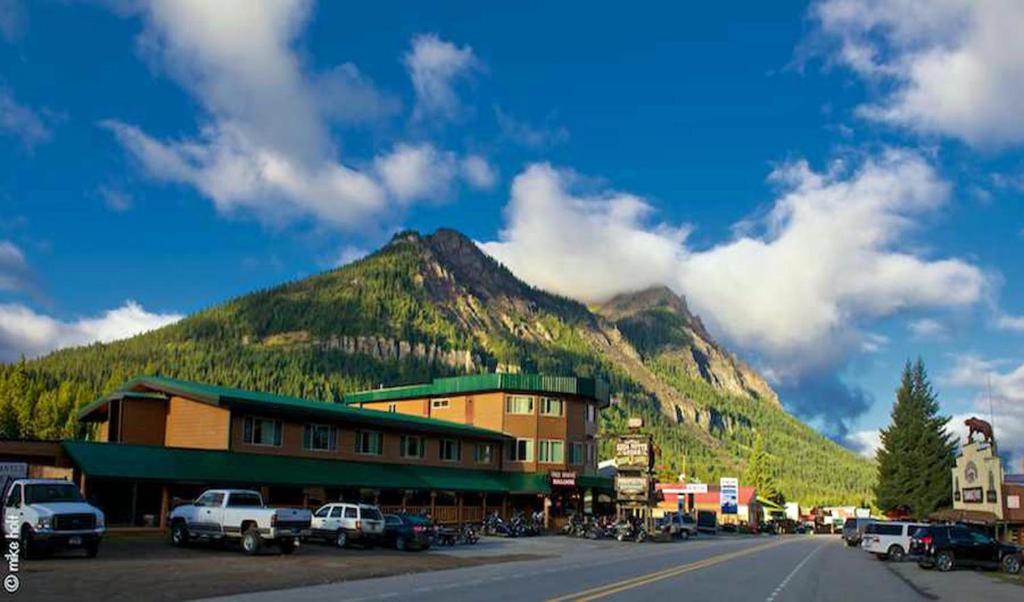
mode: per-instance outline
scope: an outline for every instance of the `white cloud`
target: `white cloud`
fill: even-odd
[[[932,318],[922,318],[910,321],[907,325],[909,332],[915,337],[921,339],[932,339],[945,337],[948,333],[948,329],[944,323]]]
[[[122,339],[169,324],[181,319],[182,315],[172,314],[150,313],[135,302],[129,300],[121,307],[107,311],[98,317],[80,319],[73,321],[63,321],[38,313],[27,307],[17,304],[0,304],[0,361],[11,361],[22,355],[33,357],[61,348]]]
[[[9,241],[0,241],[0,290],[9,291],[21,291],[34,288],[35,284],[35,279],[22,251],[14,244]]]
[[[851,433],[847,436],[846,444],[861,455],[867,458],[874,458],[877,450],[881,447],[880,431],[877,428],[872,430],[864,430]]]
[[[565,127],[552,125],[536,126],[516,118],[506,113],[498,107],[495,107],[495,117],[500,130],[504,138],[527,148],[543,148],[564,142],[569,139],[569,132]]]
[[[367,249],[351,245],[344,246],[335,258],[331,263],[331,267],[340,267],[356,261],[365,257],[370,253]]]
[[[1019,460],[1024,458],[1024,363],[1015,366],[1011,363],[984,359],[976,355],[964,354],[955,357],[954,365],[942,380],[949,385],[963,387],[974,391],[974,412],[955,415],[950,424],[962,441],[968,432],[962,421],[973,416],[990,421],[990,408],[994,434],[1001,453],[1010,453]],[[989,400],[991,394],[991,406]]]
[[[322,75],[307,74],[293,46],[312,9],[309,2],[300,0],[254,3],[242,1],[156,0],[145,8],[146,27],[139,44],[152,63],[182,84],[198,100],[206,114],[195,137],[159,140],[135,125],[112,119],[102,122],[153,178],[192,185],[213,201],[219,212],[252,214],[273,224],[296,218],[315,218],[335,227],[350,228],[365,226],[367,222],[391,216],[396,202],[422,196],[419,190],[437,190],[438,174],[428,173],[429,181],[392,188],[393,181],[380,182],[372,171],[363,171],[342,162],[330,130],[330,123],[376,119],[397,110],[394,100],[382,94],[352,65],[346,63]],[[388,192],[398,189],[403,196],[394,199]]]
[[[860,328],[872,320],[917,308],[966,306],[980,300],[987,282],[980,269],[960,259],[928,259],[913,252],[907,239],[919,215],[937,210],[948,200],[949,187],[918,154],[892,149],[851,169],[837,163],[826,173],[815,172],[803,161],[781,166],[772,176],[782,189],[767,217],[755,221],[761,234],[751,232],[703,250],[687,248],[687,229],[652,221],[653,207],[637,196],[615,192],[579,193],[579,177],[544,164],[534,165],[515,178],[500,240],[482,244],[483,248],[533,285],[583,300],[598,301],[618,292],[664,283],[687,295],[692,307],[728,339],[764,358],[781,381],[801,371],[840,361],[866,340]]]
[[[452,180],[457,175],[457,162],[454,154],[439,151],[429,144],[424,143],[419,145],[400,144],[389,154],[380,156],[375,159],[374,165],[380,179],[388,191],[401,202],[409,202],[414,200],[442,198],[449,193]]]
[[[838,44],[832,58],[883,89],[885,95],[875,103],[862,106],[859,112],[867,118],[910,128],[923,133],[935,133],[959,138],[974,146],[1002,146],[1024,143],[1024,120],[1019,119],[1019,99],[1024,96],[1024,38],[1019,34],[1024,26],[1024,4],[1018,0],[822,0],[811,10],[823,33]]]
[[[995,324],[998,329],[1007,331],[1020,332],[1024,332],[1024,316],[1017,315],[1013,315],[1002,313],[997,316]]]
[[[52,135],[50,124],[52,120],[45,112],[39,112],[25,105],[18,103],[9,89],[0,86],[0,132],[6,132],[19,138],[26,147],[30,148],[40,143],[48,141]]]
[[[459,47],[452,43],[441,39],[435,34],[423,34],[413,37],[411,50],[405,56],[405,63],[415,91],[417,103],[414,112],[414,117],[420,119],[434,117],[453,119],[459,116],[462,107],[454,88],[455,81],[460,77],[464,77],[479,67],[479,62],[469,46]]]
[[[498,175],[497,170],[482,157],[477,155],[467,155],[462,159],[460,167],[462,176],[468,184],[474,188],[484,190],[493,188],[498,183]]]
[[[106,186],[100,186],[97,191],[100,196],[108,208],[116,212],[122,212],[130,210],[133,206],[134,202],[131,195],[118,189]]]

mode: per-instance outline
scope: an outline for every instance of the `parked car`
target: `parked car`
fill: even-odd
[[[1015,574],[1019,572],[1021,567],[1021,550],[1018,546],[1000,543],[983,533],[958,525],[930,525],[917,530],[911,538],[911,553],[920,555],[919,566],[926,569],[934,567],[943,572],[959,567],[970,566],[988,568],[1001,568],[1008,573]]]
[[[169,517],[171,529],[171,543],[177,546],[185,546],[194,541],[216,541],[238,540],[244,552],[251,555],[258,553],[265,544],[276,546],[282,554],[290,554],[298,547],[300,537],[310,535],[311,513],[304,509],[265,507],[259,492],[247,490],[219,489],[205,491],[192,503],[179,506],[173,509]]]
[[[697,526],[696,521],[690,514],[675,512],[665,514],[659,521],[657,527],[662,533],[666,533],[674,538],[683,539],[687,539],[697,535]]]
[[[61,549],[82,549],[88,557],[96,557],[105,529],[105,517],[102,511],[84,500],[75,484],[68,481],[47,479],[16,479],[10,484],[4,506],[3,530],[6,537],[19,540],[19,551],[25,558],[33,558],[49,552]]]
[[[862,537],[861,548],[866,551],[875,554],[879,559],[899,562],[903,560],[910,549],[911,537],[919,529],[928,525],[921,523],[897,522],[875,522],[867,525]]]
[[[346,547],[349,543],[358,542],[369,548],[379,541],[383,535],[385,523],[384,518],[377,506],[365,504],[345,503],[329,503],[316,510],[313,514],[311,526],[311,537],[324,539],[332,542],[340,548]]]
[[[842,537],[848,547],[855,547],[861,544],[862,538],[867,525],[876,522],[875,519],[858,517],[849,519],[842,522],[842,530],[841,528]]]
[[[426,550],[430,548],[434,529],[433,524],[428,518],[416,515],[402,514],[385,514],[384,519],[385,525],[382,540],[384,544],[393,546],[400,551],[415,549]]]

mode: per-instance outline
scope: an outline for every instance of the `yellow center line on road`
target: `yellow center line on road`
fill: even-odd
[[[704,568],[743,556],[755,553],[798,540],[794,539],[778,541],[733,552],[714,556],[698,561],[627,579],[586,590],[551,599],[547,602],[564,602],[570,600],[582,602],[600,599],[617,593]]]

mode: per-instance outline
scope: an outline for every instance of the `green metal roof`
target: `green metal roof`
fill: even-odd
[[[551,376],[532,374],[489,373],[434,379],[431,383],[427,383],[355,392],[344,395],[341,403],[352,404],[449,395],[497,390],[563,394],[575,395],[594,399],[605,405],[610,399],[608,384],[599,379],[570,376]]]
[[[329,486],[487,492],[546,493],[550,491],[546,474],[530,474],[384,463],[291,457],[266,454],[172,448],[157,446],[77,441],[63,441],[64,449],[76,465],[89,477],[96,477],[203,483],[211,485],[282,486]]]
[[[125,396],[132,397],[150,395],[178,395],[213,405],[231,406],[236,405],[251,407],[259,411],[307,415],[377,426],[424,432],[445,433],[491,439],[508,438],[504,433],[460,423],[430,418],[358,408],[353,408],[337,403],[311,400],[213,385],[164,377],[143,376],[135,378],[122,386],[120,390],[100,398],[83,407],[78,414],[79,419],[88,420],[90,415],[112,400]]]

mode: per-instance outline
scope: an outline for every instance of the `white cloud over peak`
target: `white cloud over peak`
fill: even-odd
[[[851,448],[859,454],[867,458],[874,458],[877,450],[881,447],[881,432],[877,429],[871,430],[863,430],[850,433],[847,437],[846,442],[847,446]]]
[[[416,145],[400,144],[390,154],[378,157],[375,161],[375,168],[383,184],[394,197],[403,203],[421,199],[442,198],[449,193],[451,183],[457,172],[458,167],[455,154],[439,151],[429,144]]]
[[[835,42],[834,61],[846,66],[884,91],[880,99],[859,108],[864,117],[920,131],[959,138],[974,146],[1000,147],[1024,142],[1024,120],[1019,119],[1019,99],[1024,97],[1024,38],[1019,34],[1024,27],[1024,4],[1016,0],[822,0],[810,10],[826,37]]]
[[[69,321],[63,321],[36,312],[20,304],[0,304],[0,361],[12,361],[20,356],[35,357],[60,348],[89,344],[95,342],[108,342],[128,337],[164,326],[183,318],[178,314],[150,313],[134,301],[129,300],[121,307],[107,311],[100,316]]]
[[[416,96],[416,105],[413,116],[420,119],[436,117],[450,120],[458,117],[462,109],[462,105],[454,89],[456,81],[479,68],[479,62],[470,46],[459,47],[451,42],[443,40],[435,34],[421,34],[413,38],[411,48],[405,56],[404,61],[410,76]]]
[[[477,189],[485,190],[493,188],[498,183],[498,172],[486,159],[478,155],[467,155],[462,160],[460,165],[462,176],[469,185]]]
[[[822,174],[801,160],[779,167],[771,177],[782,189],[767,216],[748,225],[737,238],[700,250],[686,246],[688,229],[655,222],[652,207],[640,197],[618,192],[579,193],[579,177],[544,164],[534,165],[515,178],[506,212],[507,222],[497,241],[482,244],[484,249],[534,285],[583,300],[598,301],[615,293],[663,283],[686,295],[693,308],[728,339],[768,360],[779,378],[843,356],[866,340],[859,326],[874,319],[917,308],[963,306],[980,300],[987,282],[980,269],[960,259],[928,259],[912,252],[906,240],[920,215],[935,211],[948,200],[949,187],[923,158],[909,151],[890,150],[853,168],[838,163]]]
[[[7,291],[20,291],[33,288],[35,279],[33,273],[28,264],[23,253],[19,247],[9,241],[0,241],[0,290]]]
[[[945,324],[933,318],[921,318],[912,321],[907,324],[908,331],[915,337],[919,339],[929,339],[940,338],[948,335],[948,329]]]
[[[351,123],[382,118],[400,109],[396,100],[381,92],[349,62],[321,74],[307,74],[293,46],[311,12],[311,2],[299,0],[254,3],[241,0],[152,0],[142,10],[146,26],[138,44],[155,68],[172,76],[196,98],[205,113],[196,136],[160,140],[136,125],[111,118],[102,123],[154,179],[193,185],[223,213],[252,214],[273,224],[297,218],[312,218],[334,227],[356,229],[381,218],[400,205],[447,189],[441,182],[458,170],[415,172],[428,178],[422,182],[408,182],[410,146],[400,145],[374,163],[387,166],[388,177],[382,179],[371,169],[363,170],[342,161],[330,127],[332,123]],[[422,145],[416,148],[435,159],[449,155]]]

